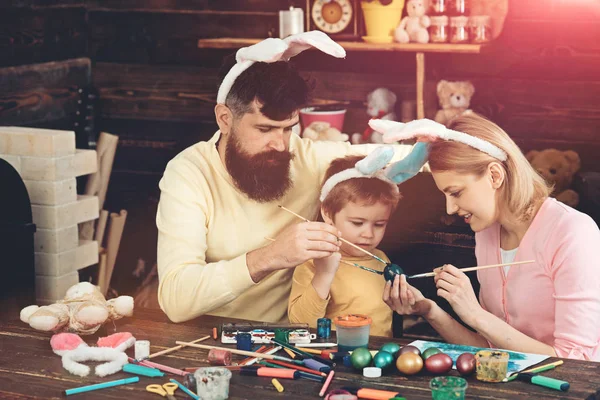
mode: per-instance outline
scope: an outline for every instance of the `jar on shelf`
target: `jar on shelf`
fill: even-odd
[[[447,0],[447,14],[451,16],[463,16],[469,14],[469,5],[468,0]]]
[[[430,40],[431,43],[443,43],[448,42],[448,33],[449,21],[447,16],[444,15],[440,16],[430,16],[430,26],[429,28]]]
[[[448,11],[448,2],[452,0],[430,0],[430,10],[428,14],[430,16],[435,16],[446,15]]]
[[[469,32],[468,27],[469,17],[465,16],[458,16],[449,18],[450,32],[450,37],[449,41],[456,44],[461,43],[469,43]]]
[[[492,40],[491,17],[487,15],[480,15],[476,16],[471,16],[469,21],[470,31],[470,38],[472,43],[482,44],[483,43],[487,43]]]

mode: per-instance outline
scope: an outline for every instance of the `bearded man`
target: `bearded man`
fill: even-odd
[[[206,314],[272,322],[286,322],[288,299],[294,267],[311,259],[326,257],[339,250],[339,232],[330,225],[319,222],[301,222],[294,216],[280,209],[281,205],[311,220],[316,218],[319,208],[319,192],[325,172],[332,159],[352,154],[366,154],[373,147],[334,142],[312,142],[291,132],[299,120],[299,110],[308,102],[311,86],[286,59],[286,53],[281,60],[249,63],[239,56],[236,64],[224,67],[225,75],[220,86],[215,115],[219,129],[209,141],[198,143],[186,149],[170,161],[160,182],[161,195],[157,213],[158,241],[157,262],[159,278],[158,298],[160,306],[172,321],[181,322]],[[330,55],[345,56],[343,49],[321,32],[307,32],[315,46]],[[259,53],[279,39],[268,39],[255,46]],[[397,146],[396,157],[408,154],[412,146]],[[291,57],[299,52],[293,49]]]

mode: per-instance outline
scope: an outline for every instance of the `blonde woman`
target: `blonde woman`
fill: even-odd
[[[476,256],[479,265],[535,260],[533,264],[478,270],[480,290],[478,299],[467,276],[450,264],[437,269],[435,280],[439,296],[447,300],[460,318],[475,331],[468,330],[407,282],[404,275],[385,287],[383,299],[392,309],[401,314],[421,315],[449,342],[482,347],[493,347],[559,357],[600,361],[600,258],[596,255],[600,245],[600,230],[590,217],[549,197],[550,188],[532,168],[518,147],[499,126],[479,116],[473,114],[457,118],[448,129],[433,125],[403,124],[385,127],[388,140],[427,136],[430,143],[429,165],[436,184],[446,197],[447,213],[462,216],[476,234]]]

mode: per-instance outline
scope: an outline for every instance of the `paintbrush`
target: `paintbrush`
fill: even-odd
[[[146,360],[151,359],[158,356],[170,353],[177,350],[181,349],[186,346],[183,345],[179,345],[151,354],[148,356],[135,361],[140,362]],[[191,343],[195,343],[203,341],[211,337],[208,335],[190,342]]]
[[[560,360],[555,362],[547,364],[537,367],[520,372],[523,373],[538,373],[550,370],[555,368],[560,365],[564,364],[563,360]],[[509,382],[517,379],[519,372],[515,372],[510,376],[504,379],[502,382]]]
[[[351,262],[344,260],[340,260],[340,263],[342,263],[356,267],[364,270],[370,272],[382,275],[384,274],[384,272],[369,268],[356,263]],[[275,239],[269,237],[265,237],[265,239],[275,242]]]
[[[341,237],[338,237],[339,240],[366,254],[375,259],[386,265],[390,264],[379,257],[364,249],[352,243]],[[292,211],[283,206],[279,205],[280,208],[288,212],[306,222],[312,222],[307,219]]]
[[[291,363],[295,363],[295,361],[286,357],[277,356],[264,353],[260,353],[248,351],[216,346],[196,344],[178,341],[175,343],[179,345],[184,345],[190,347],[204,349],[216,349],[228,351],[234,354],[238,354],[247,356],[251,356],[262,359],[269,359],[288,362]]]
[[[530,260],[526,261],[523,261],[497,264],[481,266],[462,268],[458,270],[465,272],[480,270],[490,268],[508,266],[513,266],[522,264],[533,263],[536,261],[534,260]],[[427,273],[417,274],[415,275],[407,276],[407,279],[416,278],[430,277],[434,276],[439,272],[429,272]]]

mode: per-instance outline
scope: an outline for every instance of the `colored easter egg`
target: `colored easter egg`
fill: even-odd
[[[404,272],[402,268],[396,264],[388,263],[384,269],[384,278],[388,281],[393,281],[396,275],[400,275],[405,273]]]
[[[387,343],[385,343],[380,349],[380,351],[384,351],[392,354],[394,358],[397,358],[401,347],[400,346],[399,344],[391,342]]]
[[[362,369],[370,365],[372,360],[372,356],[370,352],[367,348],[358,348],[352,351],[351,358],[351,362],[354,368],[358,369]]]
[[[416,347],[411,345],[407,345],[407,346],[402,347],[399,352],[399,356],[400,355],[407,353],[413,353],[418,355],[421,356],[421,354],[420,350]]]
[[[399,356],[396,362],[396,366],[398,370],[402,373],[406,375],[412,375],[416,374],[422,370],[423,366],[423,361],[420,355],[411,352],[407,352]]]
[[[439,349],[435,347],[430,347],[423,351],[421,355],[423,359],[423,360],[427,360],[430,357],[436,354],[442,353],[443,352]]]
[[[475,356],[471,353],[463,353],[457,358],[456,362],[456,366],[458,371],[461,375],[466,376],[471,374],[475,371],[476,367],[476,361]]]
[[[390,367],[394,362],[394,356],[390,353],[386,351],[380,351],[374,356],[373,361],[373,365],[384,370]]]
[[[440,375],[444,374],[448,372],[452,369],[453,362],[450,356],[446,354],[442,353],[438,353],[430,356],[425,362],[425,367],[427,371],[435,375]]]

